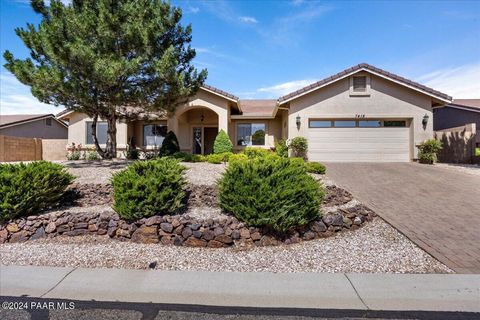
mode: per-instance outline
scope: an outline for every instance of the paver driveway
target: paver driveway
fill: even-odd
[[[327,176],[341,186],[353,193],[360,201],[365,203],[373,209],[384,219],[433,256],[457,272],[462,273],[480,273],[480,175],[471,174],[450,169],[413,163],[328,163],[327,168]]]

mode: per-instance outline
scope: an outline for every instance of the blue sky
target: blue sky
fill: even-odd
[[[365,62],[422,83],[458,98],[480,98],[480,1],[434,1],[430,2],[410,1],[305,1],[300,0],[284,1],[219,1],[175,0],[173,4],[180,6],[184,10],[183,24],[191,23],[193,27],[193,45],[198,52],[194,64],[200,68],[207,68],[209,73],[207,83],[243,98],[275,98],[361,62]],[[8,49],[19,57],[26,57],[29,53],[14,33],[14,27],[23,26],[28,22],[39,23],[39,18],[30,8],[27,0],[1,0],[0,21],[1,51]],[[0,74],[0,113],[56,113],[62,109],[39,103],[30,93],[29,88],[22,85],[7,71],[2,66]]]

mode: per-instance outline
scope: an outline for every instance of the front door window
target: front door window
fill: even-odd
[[[202,154],[202,128],[200,127],[194,127],[193,130],[193,148],[192,153],[195,154]]]

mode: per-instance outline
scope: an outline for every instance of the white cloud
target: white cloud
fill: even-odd
[[[295,6],[297,6],[302,4],[306,1],[302,0],[292,0],[291,3],[292,4]]]
[[[55,114],[63,110],[63,107],[57,107],[39,102],[30,92],[29,87],[22,84],[12,75],[2,70],[0,77],[0,114],[36,114],[51,113]]]
[[[244,23],[251,24],[256,24],[258,23],[257,19],[253,18],[255,17],[245,16],[241,16],[240,18],[239,16],[239,20]]]
[[[264,87],[257,89],[258,94],[259,93],[265,93],[272,97],[279,98],[277,97],[282,96],[304,87],[315,82],[317,80],[307,79],[302,79],[304,80],[299,80],[281,83],[279,84],[267,87]]]
[[[195,14],[199,12],[200,10],[200,8],[199,7],[195,7],[189,6],[186,10],[187,13],[190,13]]]
[[[480,98],[480,63],[446,68],[429,73],[415,79],[419,82],[449,95],[456,99],[459,98]]]

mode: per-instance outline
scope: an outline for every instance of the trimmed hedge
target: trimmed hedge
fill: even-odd
[[[307,170],[307,172],[312,173],[321,174],[325,174],[326,170],[326,167],[322,164],[318,162],[308,162],[306,163],[305,163]]]
[[[36,214],[40,211],[57,204],[69,185],[74,179],[62,165],[44,161],[40,161],[27,164],[22,163],[18,164],[0,164],[0,220],[4,221],[17,218],[24,216]]]
[[[180,151],[179,143],[177,138],[174,132],[173,131],[169,131],[165,137],[165,138],[162,143],[162,145],[160,149],[160,155],[163,156],[170,156]]]
[[[213,150],[214,154],[220,154],[229,152],[230,154],[232,151],[233,145],[229,137],[225,131],[224,130],[220,130],[217,135],[214,142]]]
[[[308,140],[304,137],[296,137],[291,140],[289,145],[288,146],[292,151],[292,155],[295,157],[300,157],[304,159],[308,158],[307,157],[308,145]]]
[[[274,153],[267,149],[255,147],[247,147],[241,152],[246,155],[249,159],[258,158],[264,157],[269,155],[274,154]]]
[[[285,232],[294,227],[304,225],[321,216],[320,206],[323,200],[324,194],[323,189],[317,181],[307,173],[305,165],[281,157],[267,157],[240,161],[230,161],[228,168],[219,182],[219,196],[221,208],[227,212],[231,213],[238,219],[250,226],[265,228],[277,232]]]
[[[183,171],[187,169],[178,163],[178,160],[168,157],[147,161],[139,161],[135,162],[122,171],[114,174],[112,179],[112,183],[114,190],[114,209],[121,217],[128,220],[135,219],[157,215],[173,214],[184,206],[186,180],[183,175]]]

